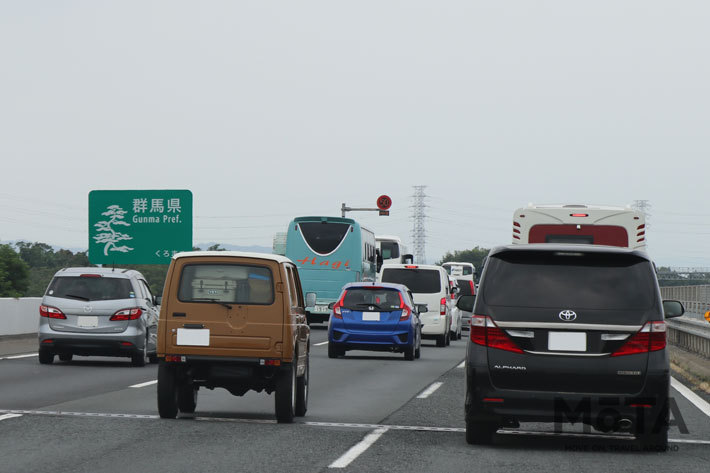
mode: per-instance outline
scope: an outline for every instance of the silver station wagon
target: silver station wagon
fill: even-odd
[[[156,336],[159,311],[159,301],[152,293],[143,275],[139,271],[114,268],[85,267],[81,268],[65,268],[55,274],[47,289],[40,306],[39,341],[39,361],[43,364],[51,364],[57,354],[61,361],[68,362],[75,356],[103,356],[130,357],[133,366],[143,366],[148,362],[157,362],[156,351]]]

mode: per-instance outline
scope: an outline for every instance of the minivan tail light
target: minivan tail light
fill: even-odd
[[[61,310],[55,307],[43,305],[40,305],[39,310],[41,317],[56,319],[68,319],[65,315]]]
[[[469,280],[469,283],[471,291],[471,295],[475,295],[475,286],[473,280]]]
[[[505,332],[500,329],[489,316],[477,315],[473,315],[471,318],[470,337],[472,342],[479,345],[511,352],[522,354],[524,353]]]
[[[615,352],[610,356],[621,356],[663,350],[666,346],[666,323],[663,321],[657,321],[655,322],[647,322],[640,331],[633,336]]]
[[[446,315],[446,308],[447,302],[446,297],[442,297],[440,301],[440,315]]]
[[[142,309],[138,308],[131,308],[127,309],[123,309],[116,312],[109,320],[112,321],[124,321],[135,320],[141,317],[142,313],[143,313]]]

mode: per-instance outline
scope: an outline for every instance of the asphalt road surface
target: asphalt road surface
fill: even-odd
[[[157,365],[135,368],[127,358],[77,357],[70,363],[39,364],[35,353],[20,357],[0,356],[0,472],[175,472],[300,472],[347,471],[356,472],[551,471],[576,472],[625,471],[706,472],[710,461],[710,407],[701,400],[694,403],[674,388],[671,393],[677,406],[669,452],[641,452],[631,436],[585,433],[581,426],[565,425],[563,434],[546,424],[522,424],[520,428],[499,431],[492,446],[471,446],[465,443],[463,410],[465,338],[442,349],[425,340],[421,360],[405,361],[402,355],[354,351],[344,359],[328,360],[325,326],[312,326],[310,401],[307,415],[293,424],[276,424],[273,396],[252,392],[236,398],[224,390],[200,390],[196,414],[166,421],[157,416],[156,393]]]

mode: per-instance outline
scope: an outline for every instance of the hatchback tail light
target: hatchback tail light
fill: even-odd
[[[55,319],[68,319],[65,315],[61,310],[55,307],[43,305],[40,305],[39,310],[41,317],[45,317]]]
[[[473,280],[469,280],[470,289],[471,291],[471,295],[475,295],[475,286]]]
[[[400,317],[400,321],[404,321],[408,320],[411,316],[412,309],[408,307],[405,303],[401,293],[398,293],[400,300],[400,309],[402,309],[402,313]]]
[[[501,330],[489,316],[477,315],[473,315],[471,318],[470,337],[472,342],[484,346],[522,354],[523,352],[503,330]]]
[[[347,291],[345,291],[342,296],[340,300],[337,301],[333,308],[333,315],[335,318],[342,319],[342,314],[341,310],[345,296],[347,293]]]
[[[615,352],[610,356],[621,356],[663,350],[666,345],[666,325],[664,321],[657,321],[655,322],[647,322],[640,331],[634,335]]]
[[[141,317],[142,313],[143,313],[142,309],[138,308],[132,308],[128,309],[123,309],[116,312],[109,320],[112,321],[124,321],[135,320]]]
[[[446,309],[447,301],[445,297],[442,297],[440,301],[440,315],[446,315]]]

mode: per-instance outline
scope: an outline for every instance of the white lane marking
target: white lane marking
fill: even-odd
[[[29,353],[31,354],[11,355],[13,356],[0,357],[0,360],[8,360],[25,358],[34,357],[38,356],[38,353]]]
[[[150,381],[133,385],[130,386],[130,388],[140,388],[148,386],[155,384],[159,381],[155,380],[151,380],[153,381]]]
[[[710,416],[710,404],[703,399],[675,378],[671,376],[671,386],[675,389],[689,401],[704,413],[708,416]]]
[[[443,383],[441,382],[435,382],[417,396],[418,399],[423,399],[427,398],[443,385]]]
[[[0,421],[13,418],[21,417],[23,415],[21,414],[3,414],[5,415],[0,415]]]
[[[465,368],[466,362],[465,360],[461,362],[457,367],[458,368]]]
[[[375,443],[389,428],[384,427],[376,429],[369,434],[360,442],[349,449],[348,451],[335,461],[329,465],[329,468],[345,468],[353,461]]]
[[[465,433],[465,428],[424,426],[391,425],[326,422],[303,422],[297,424],[320,427],[368,429],[379,429],[405,431]],[[109,413],[89,413],[62,411],[16,410],[6,410],[0,409],[0,419],[9,418],[3,416],[8,415],[15,417],[22,415],[29,415],[75,417],[112,418],[137,419],[160,420],[159,415],[152,415]],[[535,436],[584,437],[631,440],[634,438],[630,435],[596,434],[590,434],[567,432],[561,433],[499,429],[498,434]],[[194,420],[203,421],[229,422],[255,424],[277,424],[276,420],[266,419],[251,419],[208,417],[194,417]],[[676,443],[710,445],[710,440],[684,439],[676,439],[670,438],[669,442]]]
[[[323,342],[314,344],[314,346],[320,346],[328,344],[328,341]]]

